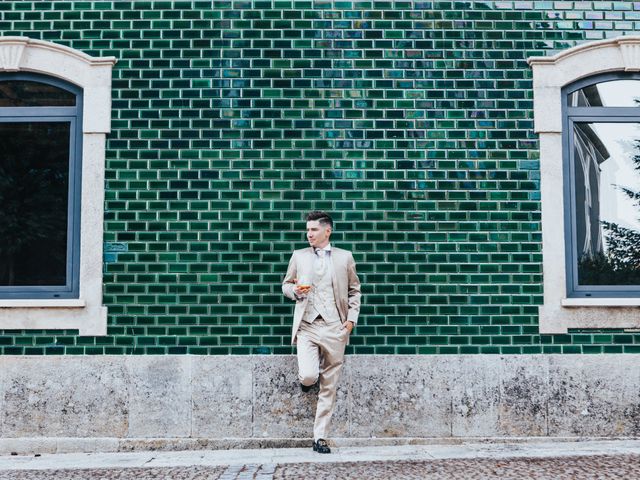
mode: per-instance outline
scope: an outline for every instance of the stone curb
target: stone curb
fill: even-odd
[[[21,455],[51,454],[88,453],[163,452],[220,450],[274,449],[307,448],[311,443],[311,438],[231,438],[225,439],[195,438],[132,438],[128,439],[114,438],[39,437],[37,438],[0,438],[0,456],[16,454]],[[560,443],[611,442],[640,442],[640,438],[615,437],[443,437],[421,438],[417,437],[398,437],[394,438],[331,438],[331,446],[343,448],[359,447],[430,446],[444,445],[449,446],[471,444],[499,444]]]
[[[0,456],[0,470],[35,470],[161,467],[195,466],[272,465],[311,463],[332,463],[386,461],[419,461],[445,459],[554,458],[561,457],[631,455],[640,455],[640,440],[584,440],[570,441],[476,442],[449,444],[348,447],[335,447],[332,455],[321,455],[313,452],[308,448],[205,450],[150,452],[90,453],[44,454],[37,456]]]

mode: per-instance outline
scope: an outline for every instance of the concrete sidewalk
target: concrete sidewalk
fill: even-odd
[[[609,440],[553,441],[543,441],[463,443],[452,444],[355,447],[354,446],[334,447],[331,455],[316,454],[309,448],[226,450],[156,451],[148,452],[44,454],[40,456],[0,456],[0,471],[103,469],[221,466],[266,465],[273,466],[286,464],[376,462],[418,462],[448,459],[501,459],[518,458],[601,457],[625,455],[640,456],[640,440]]]

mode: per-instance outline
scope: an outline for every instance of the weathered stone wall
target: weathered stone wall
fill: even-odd
[[[293,445],[311,435],[316,395],[302,393],[297,385],[295,356],[192,356],[22,357],[0,357],[0,453],[15,451],[107,450],[133,448],[190,448],[235,445]],[[567,356],[561,355],[497,356],[348,356],[339,392],[332,437],[345,439],[372,438],[400,441],[449,438],[546,436],[553,437],[587,437],[637,436],[640,431],[640,374],[636,366],[640,360],[636,355]]]

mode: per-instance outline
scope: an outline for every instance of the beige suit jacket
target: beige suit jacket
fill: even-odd
[[[356,325],[359,314],[361,298],[360,283],[356,270],[355,262],[351,252],[331,246],[332,274],[332,285],[337,308],[342,322],[351,321]],[[302,276],[313,277],[313,266],[316,255],[312,247],[293,251],[282,286],[282,290],[285,296],[296,302],[292,332],[291,343],[296,344],[296,336],[307,305],[307,297],[300,300],[296,299],[294,291],[296,279]]]

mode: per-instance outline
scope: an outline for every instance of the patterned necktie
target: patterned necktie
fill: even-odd
[[[316,261],[315,269],[317,277],[320,278],[325,274],[326,270],[326,251],[321,249],[317,249],[316,253],[318,257]]]

